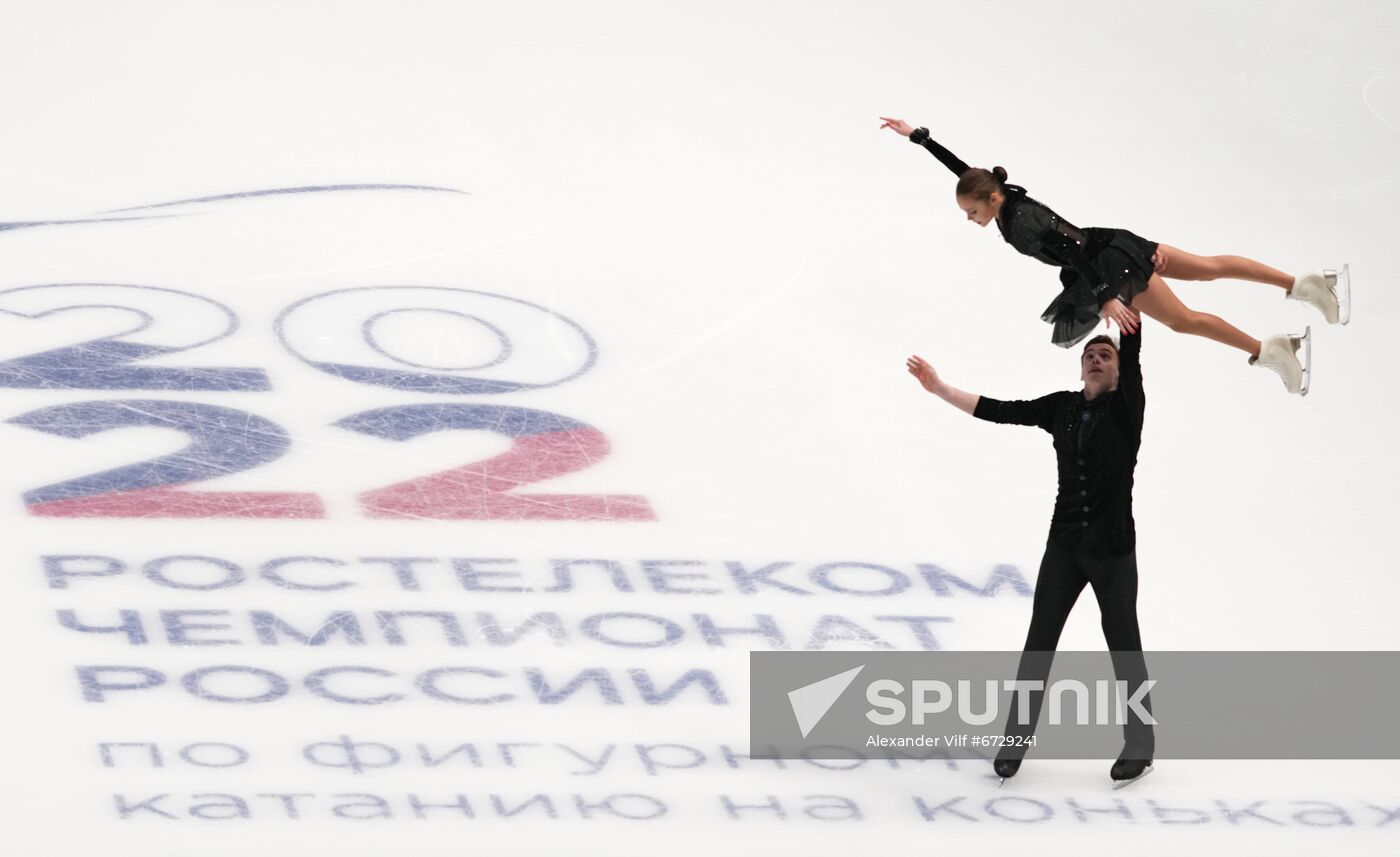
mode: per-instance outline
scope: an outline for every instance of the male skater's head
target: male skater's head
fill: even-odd
[[[1089,340],[1084,348],[1081,358],[1081,378],[1084,383],[1083,395],[1091,400],[1107,392],[1111,392],[1117,388],[1119,372],[1118,350],[1112,339],[1106,335],[1099,335]]]

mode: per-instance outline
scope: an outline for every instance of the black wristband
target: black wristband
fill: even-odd
[[[921,144],[930,137],[930,131],[924,127],[920,127],[912,131],[909,137],[909,139],[912,143]]]

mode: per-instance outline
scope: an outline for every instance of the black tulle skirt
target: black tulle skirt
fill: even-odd
[[[1152,259],[1159,245],[1126,230],[1091,228],[1086,230],[1085,254],[1100,278],[1099,282],[1108,284],[1112,295],[1129,305],[1135,296],[1146,289],[1154,268]],[[1061,268],[1060,277],[1063,289],[1042,314],[1042,319],[1053,325],[1052,342],[1064,348],[1072,347],[1084,339],[1101,323],[1100,302],[1092,292],[1097,283],[1087,282],[1079,272],[1071,268]]]

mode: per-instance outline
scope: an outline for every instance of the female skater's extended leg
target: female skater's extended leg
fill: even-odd
[[[1349,318],[1349,277],[1345,266],[1341,273],[1334,271],[1312,271],[1296,277],[1245,257],[1229,255],[1199,256],[1168,245],[1158,244],[1160,257],[1163,264],[1157,274],[1181,280],[1204,281],[1229,278],[1269,284],[1283,288],[1287,297],[1307,303],[1317,308],[1329,323],[1346,323]]]
[[[1154,273],[1150,278],[1148,288],[1132,299],[1134,308],[1166,325],[1174,331],[1202,336],[1242,350],[1251,356],[1250,363],[1279,373],[1289,393],[1307,393],[1306,369],[1297,358],[1297,350],[1306,338],[1284,335],[1271,337],[1264,343],[1249,336],[1217,316],[1192,310],[1184,305],[1160,276]]]
[[[1132,307],[1157,320],[1176,332],[1203,336],[1244,351],[1252,357],[1258,357],[1260,349],[1260,342],[1244,333],[1219,317],[1211,314],[1195,311],[1184,305],[1160,276],[1154,273],[1150,278],[1148,288],[1133,298]]]
[[[1199,256],[1162,243],[1158,248],[1166,258],[1166,265],[1157,272],[1163,276],[1181,280],[1208,281],[1225,278],[1237,279],[1274,285],[1289,290],[1295,284],[1294,276],[1245,257],[1231,255]]]

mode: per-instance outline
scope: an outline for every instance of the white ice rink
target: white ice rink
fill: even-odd
[[[982,591],[996,576],[1033,583],[1054,496],[1054,457],[1042,433],[974,421],[920,390],[903,366],[917,352],[963,389],[1010,399],[1078,386],[1077,351],[1055,349],[1039,313],[1058,287],[1054,272],[962,218],[947,170],[878,122],[886,114],[924,126],[970,164],[1007,166],[1012,180],[1080,226],[1115,226],[1199,254],[1243,254],[1291,272],[1351,264],[1356,310],[1345,328],[1259,284],[1174,283],[1180,298],[1260,336],[1313,328],[1315,379],[1305,399],[1226,348],[1146,322],[1143,361],[1149,407],[1135,491],[1143,642],[1151,650],[1394,650],[1398,495],[1395,242],[1400,231],[1400,9],[1390,3],[468,2],[3,3],[0,162],[0,630],[5,673],[0,856],[160,857],[457,855],[1400,854],[1400,762],[1161,760],[1150,778],[1114,793],[1103,761],[1034,760],[1000,790],[985,764],[747,761],[749,649],[1018,649],[1031,609],[1025,586]],[[1082,596],[1060,648],[1102,649],[1095,603]],[[969,584],[930,586],[932,566]]]

